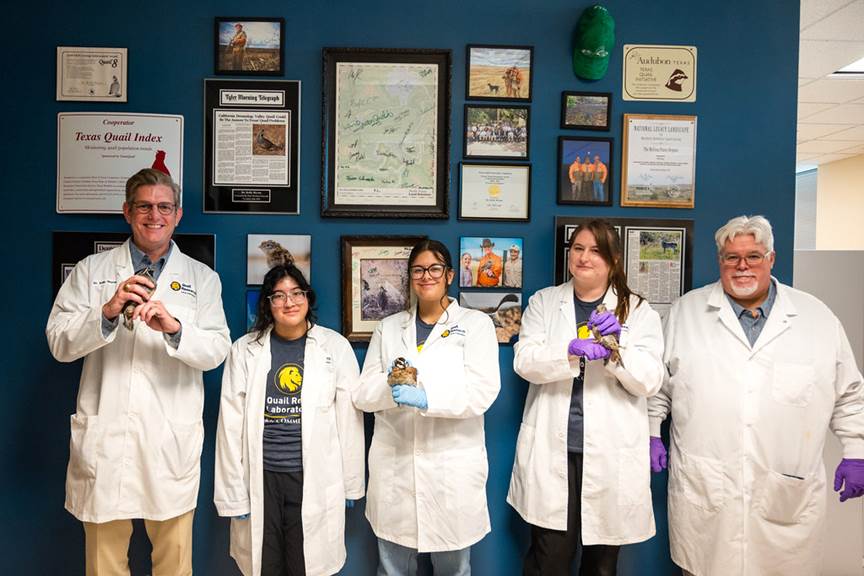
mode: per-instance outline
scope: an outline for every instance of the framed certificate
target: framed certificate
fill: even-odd
[[[57,47],[57,74],[56,101],[127,102],[127,48],[120,48]]]
[[[623,133],[623,162],[621,192],[621,206],[632,206],[680,208],[693,208],[695,203],[695,173],[697,116],[650,115],[644,114],[625,114]]]
[[[461,185],[458,220],[485,220],[518,221],[526,222],[530,220],[530,197],[531,165],[516,165],[473,163],[466,163],[461,164]]]

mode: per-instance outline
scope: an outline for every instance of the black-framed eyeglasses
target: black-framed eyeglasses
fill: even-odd
[[[748,266],[754,267],[760,265],[773,251],[769,251],[764,253],[753,252],[743,256],[732,253],[721,254],[720,259],[724,266],[731,267],[735,267],[739,266],[742,260],[746,262]]]
[[[295,304],[300,304],[307,300],[307,291],[296,289],[298,290],[293,290],[287,293],[281,291],[277,291],[267,297],[270,302],[271,306],[284,306],[288,300]]]
[[[427,272],[432,279],[440,279],[444,274],[447,268],[444,264],[434,264],[427,267],[417,266],[412,266],[410,269],[411,278],[415,280],[422,279]]]
[[[140,214],[146,214],[150,213],[154,206],[155,206],[159,213],[163,215],[170,215],[175,211],[176,205],[173,203],[159,203],[155,204],[151,203],[136,202],[132,204],[135,211]]]

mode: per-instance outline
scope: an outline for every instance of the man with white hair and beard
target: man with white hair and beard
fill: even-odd
[[[664,361],[668,372],[660,392],[648,400],[651,466],[655,473],[667,466],[666,450],[660,438],[660,424],[672,412],[668,502],[671,557],[688,575],[711,576],[821,574],[826,502],[826,479],[822,456],[827,427],[835,433],[843,445],[843,459],[836,470],[833,486],[842,501],[864,494],[864,400],[861,376],[842,325],[830,309],[814,297],[780,283],[770,275],[775,259],[771,225],[763,216],[738,216],[716,232],[720,281],[688,293],[674,304],[666,321]]]

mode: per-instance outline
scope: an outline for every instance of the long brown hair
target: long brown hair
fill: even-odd
[[[645,298],[630,290],[628,286],[624,269],[622,248],[618,234],[614,227],[607,221],[602,219],[594,219],[578,225],[573,232],[568,243],[571,250],[575,239],[582,230],[588,230],[594,237],[601,257],[609,267],[609,274],[608,283],[614,290],[617,296],[617,303],[615,314],[620,323],[624,323],[629,315],[630,307],[630,296],[634,294],[638,299],[637,307]]]

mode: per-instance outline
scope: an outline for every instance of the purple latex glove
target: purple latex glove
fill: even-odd
[[[652,437],[650,439],[650,454],[651,472],[658,473],[667,468],[667,451],[660,437]]]
[[[848,459],[844,458],[838,466],[835,473],[834,486],[834,491],[840,491],[841,487],[845,487],[840,494],[840,502],[859,497],[864,493],[864,459]]]
[[[393,399],[397,404],[411,406],[423,410],[427,409],[427,398],[425,390],[414,386],[400,385],[394,385],[391,391]]]
[[[616,316],[612,312],[606,311],[602,313],[597,313],[596,310],[591,312],[587,324],[588,328],[591,329],[596,327],[600,332],[602,336],[613,335],[619,338],[622,328]]]
[[[568,354],[572,356],[582,356],[589,360],[595,360],[608,358],[611,352],[606,348],[592,339],[585,339],[575,338],[568,344]]]

